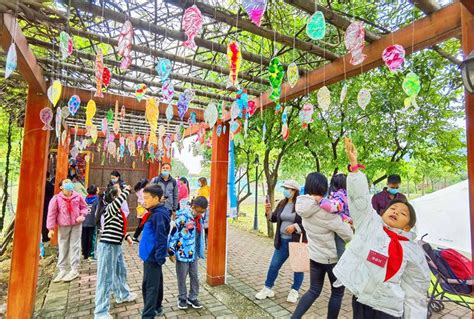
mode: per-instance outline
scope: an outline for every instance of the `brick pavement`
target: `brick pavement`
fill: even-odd
[[[286,298],[292,282],[292,273],[288,264],[284,265],[277,280],[274,290],[276,294],[273,298],[260,301],[254,298],[255,293],[262,288],[271,256],[273,252],[273,241],[267,238],[261,237],[242,231],[230,226],[228,237],[228,274],[227,285],[218,287],[210,287],[205,282],[205,261],[200,266],[200,278],[201,284],[200,299],[204,305],[204,309],[196,310],[192,309],[180,310],[176,307],[177,288],[174,265],[168,261],[164,267],[165,290],[164,305],[166,318],[262,318],[288,318],[296,306],[286,302]],[[63,283],[56,284],[51,283],[47,296],[42,309],[37,310],[37,318],[93,318],[96,271],[96,265],[92,263],[81,261],[81,275],[79,279],[69,284]],[[117,305],[113,304],[110,312],[117,318],[140,318],[139,311],[144,305],[141,296],[142,264],[136,253],[136,246],[131,248],[124,244],[125,255],[128,271],[128,282],[132,290],[138,292],[139,298],[133,303]],[[326,318],[329,292],[329,282],[327,282],[320,297],[310,309],[304,318]],[[436,314],[431,318],[471,318],[470,310],[448,304],[441,314]],[[346,292],[339,318],[352,318],[350,293]],[[308,288],[309,277],[305,276],[301,294]]]

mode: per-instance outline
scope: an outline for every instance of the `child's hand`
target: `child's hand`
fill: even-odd
[[[351,166],[355,167],[358,163],[357,162],[357,151],[355,147],[350,138],[345,138],[345,150]]]
[[[82,223],[85,219],[85,217],[81,215],[82,216],[78,216],[76,219],[77,224],[78,223]]]
[[[176,257],[174,256],[169,256],[170,261],[173,263],[177,262],[176,261]]]
[[[130,185],[128,185],[123,189],[130,191],[132,190],[130,189],[132,189]]]
[[[55,231],[54,233],[54,230],[49,230],[48,234],[48,238],[50,238],[51,239],[54,235]]]
[[[133,245],[133,241],[131,237],[132,236],[128,236],[126,240],[130,246]]]

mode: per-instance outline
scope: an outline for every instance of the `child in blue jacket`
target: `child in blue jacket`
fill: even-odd
[[[178,211],[176,216],[175,223],[176,227],[172,230],[169,242],[169,253],[171,261],[176,261],[176,272],[179,292],[178,299],[178,309],[187,309],[188,304],[197,309],[203,308],[198,299],[199,290],[198,269],[198,258],[204,258],[204,247],[205,243],[204,234],[205,233],[202,219],[202,215],[206,210],[208,206],[208,200],[203,196],[199,196],[193,200],[191,207],[185,207]],[[189,296],[187,296],[186,278],[189,272],[190,279],[190,289]]]

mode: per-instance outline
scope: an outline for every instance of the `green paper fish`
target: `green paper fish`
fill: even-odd
[[[270,62],[270,64],[268,68],[269,78],[273,91],[269,98],[273,101],[278,101],[280,97],[281,91],[281,86],[285,73],[283,65],[280,62],[278,58],[273,58]]]

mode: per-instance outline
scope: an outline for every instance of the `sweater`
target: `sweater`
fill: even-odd
[[[129,194],[129,190],[124,189],[119,196],[116,197],[113,202],[109,203],[106,208],[104,215],[104,222],[100,242],[112,244],[121,245],[123,239],[130,235],[125,235],[126,228],[124,229],[126,221],[124,221],[124,216],[121,210],[121,206],[127,198]]]
[[[51,200],[49,204],[48,210],[47,227],[48,230],[54,230],[58,226],[71,226],[79,224],[76,220],[80,215],[85,217],[88,213],[89,209],[83,197],[78,193],[73,191],[71,197],[66,197],[63,192],[56,194]]]
[[[280,217],[283,210],[288,200],[284,199],[279,202],[274,211],[269,218],[272,223],[276,223],[276,230],[274,240],[274,246],[276,249],[280,249],[281,243],[281,236],[279,236],[282,222]],[[296,231],[292,234],[291,239],[292,242],[298,242],[300,238],[301,234],[303,234],[303,242],[307,242],[306,234],[303,227],[302,223],[302,219],[300,215],[296,214],[295,209],[296,203],[293,208],[295,215],[295,220],[294,224]]]

